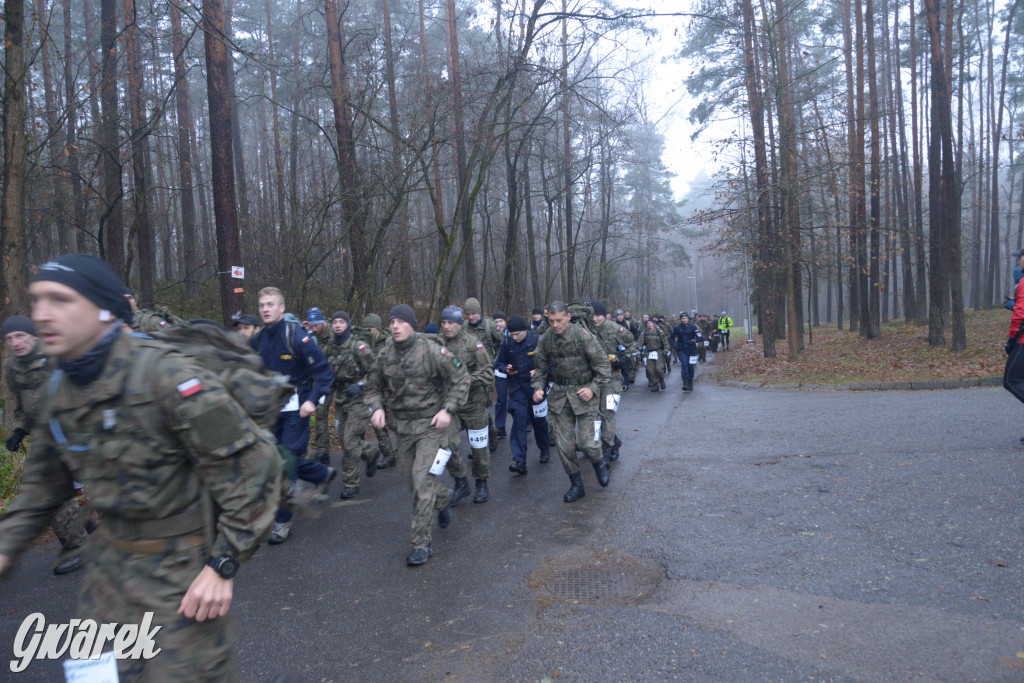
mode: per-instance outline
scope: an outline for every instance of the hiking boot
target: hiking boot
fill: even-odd
[[[583,487],[581,475],[578,472],[569,476],[571,483],[571,487],[565,494],[563,498],[564,502],[571,503],[585,496],[585,491]]]
[[[603,459],[592,464],[599,483],[602,487],[607,487],[609,483],[609,473],[606,461]]]
[[[503,428],[497,428],[496,433],[496,438],[499,440],[504,439],[508,436],[506,430],[503,426]]]
[[[395,466],[397,461],[396,456],[392,455],[384,458],[379,461],[377,467],[379,469],[387,469]]]
[[[80,557],[75,557],[60,563],[54,567],[53,572],[56,575],[61,575],[74,572],[80,569],[83,564]]]
[[[659,380],[659,388],[664,391],[667,387],[664,379]]]
[[[270,544],[278,544],[282,543],[290,536],[291,530],[291,521],[279,523],[275,522],[273,530],[269,537],[268,542]]]
[[[548,463],[550,460],[550,454],[548,448],[540,452],[539,462],[542,464]]]
[[[330,484],[337,475],[337,469],[332,467],[327,467],[327,474],[323,482],[322,482],[316,486],[316,490],[311,498],[312,502],[318,503],[325,502],[329,496],[327,492]]]
[[[414,548],[407,557],[407,566],[419,566],[425,564],[431,555],[432,553],[431,547],[429,545],[422,548]]]
[[[464,498],[470,493],[470,488],[468,482],[468,477],[463,477],[455,480],[455,486],[451,494],[450,505],[454,507]]]
[[[352,487],[346,486],[343,490],[340,495],[340,499],[347,500],[353,498],[359,494],[360,490],[359,486]]]
[[[366,478],[372,478],[375,474],[379,466],[380,455],[378,453],[373,456],[373,459],[366,464]]]
[[[621,439],[616,435],[614,439],[614,443],[611,449],[610,454],[611,455],[610,460],[615,462],[619,457],[619,450],[622,444]]]
[[[526,475],[528,471],[527,472],[527,467],[525,462],[515,461],[508,466],[509,471],[521,475]]]
[[[440,528],[444,529],[448,527],[451,521],[451,506],[450,504],[438,511],[438,523]]]
[[[488,483],[487,479],[476,479],[476,493],[473,500],[474,503],[484,503],[488,501],[489,497]]]

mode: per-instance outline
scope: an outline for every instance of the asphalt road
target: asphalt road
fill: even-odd
[[[296,681],[607,681],[640,680],[731,681],[1024,681],[1024,467],[1024,408],[1000,388],[878,393],[746,390],[721,387],[708,380],[714,369],[703,365],[693,395],[683,395],[677,367],[666,392],[651,394],[641,381],[623,397],[618,430],[625,444],[607,490],[597,486],[592,469],[583,467],[587,497],[570,506],[560,500],[569,483],[556,460],[541,466],[531,446],[526,478],[510,475],[507,441],[492,455],[491,502],[457,506],[451,527],[434,530],[434,557],[422,568],[405,567],[411,496],[393,469],[363,480],[361,497],[342,503],[337,486],[319,517],[298,517],[293,538],[283,545],[263,548],[238,575],[234,611],[243,630],[237,653],[241,681],[269,681],[286,672]],[[34,547],[0,588],[0,659],[9,659],[15,632],[26,615],[40,610],[51,623],[70,619],[79,577],[50,575],[55,546]],[[15,677],[2,662],[0,680],[60,681],[57,663],[37,662]]]

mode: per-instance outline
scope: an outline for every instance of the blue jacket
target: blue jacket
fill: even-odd
[[[702,336],[700,331],[694,323],[690,322],[685,325],[681,323],[677,324],[673,329],[670,338],[670,342],[672,346],[681,356],[686,355],[688,356],[697,354],[697,346],[702,340]]]
[[[507,366],[511,364],[516,372],[508,374],[508,381],[517,385],[530,383],[530,371],[535,369],[534,352],[540,336],[534,330],[529,330],[523,342],[517,344],[511,336],[507,335],[499,348],[496,358],[493,363],[494,368],[502,372],[506,372]]]
[[[289,377],[289,381],[297,387],[300,405],[307,400],[317,404],[321,397],[328,395],[334,380],[334,375],[323,353],[318,347],[311,334],[297,324],[283,320],[264,328],[250,340],[250,345],[262,358],[269,369]]]

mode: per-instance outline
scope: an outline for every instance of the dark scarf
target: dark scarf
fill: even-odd
[[[418,336],[417,334],[412,334],[410,338],[402,342],[394,341],[394,346],[403,354],[407,352],[417,340]]]
[[[346,327],[345,331],[339,334],[334,332],[334,345],[340,346],[347,342],[351,335],[351,327]]]
[[[113,346],[120,334],[121,322],[118,320],[96,345],[82,356],[76,359],[68,361],[58,361],[59,368],[63,371],[70,381],[79,386],[83,386],[96,380],[102,372]]]

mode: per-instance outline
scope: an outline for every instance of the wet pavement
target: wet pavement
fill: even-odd
[[[894,392],[749,391],[715,385],[712,366],[701,366],[693,395],[682,394],[677,365],[665,392],[650,393],[642,380],[624,395],[618,419],[623,452],[607,489],[600,488],[589,465],[582,468],[587,497],[572,505],[561,502],[569,482],[556,459],[542,466],[531,442],[526,477],[511,475],[507,440],[492,454],[491,500],[484,505],[463,501],[446,530],[434,529],[434,557],[422,568],[405,566],[412,497],[393,468],[362,481],[359,498],[340,502],[338,485],[317,517],[296,517],[294,536],[282,545],[262,548],[236,579],[234,611],[242,630],[237,656],[241,681],[270,681],[282,673],[297,681],[619,681],[624,680],[769,681],[1024,680],[1024,451],[1024,408],[1000,388]],[[40,611],[51,623],[71,618],[79,577],[51,575],[56,546],[34,546],[0,587],[0,658],[9,659],[15,632],[27,614]],[[2,663],[0,680],[61,681],[58,662],[36,662],[18,676]]]

